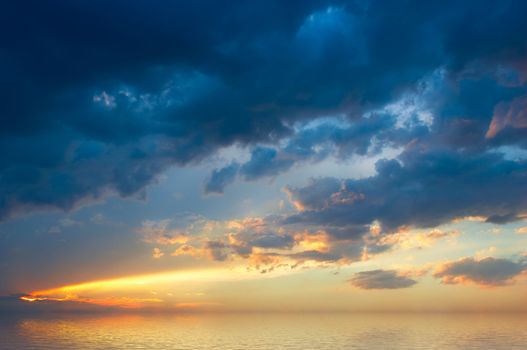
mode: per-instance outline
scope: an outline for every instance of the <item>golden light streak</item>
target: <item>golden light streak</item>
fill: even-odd
[[[31,302],[47,300],[47,298],[42,298],[27,296],[23,296],[21,297],[20,298],[20,299],[26,301]]]
[[[153,303],[163,303],[164,300],[157,298],[143,298],[107,296],[118,293],[124,293],[131,294],[149,289],[154,286],[175,284],[193,282],[220,282],[277,277],[292,271],[278,271],[272,275],[260,273],[256,271],[248,271],[245,267],[226,269],[211,269],[180,271],[173,271],[161,273],[128,276],[111,279],[93,281],[63,286],[55,288],[34,291],[27,295],[20,297],[21,300],[29,302],[40,301],[73,301],[108,306],[115,306],[127,308],[136,308]],[[176,305],[183,305],[187,307],[192,303],[181,303]],[[82,297],[78,295],[90,295],[90,297]]]
[[[487,217],[483,216],[465,216],[463,217],[458,217],[453,219],[452,222],[453,223],[457,223],[465,221],[484,222],[487,220]]]

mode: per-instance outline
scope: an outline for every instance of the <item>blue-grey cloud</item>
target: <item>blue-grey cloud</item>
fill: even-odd
[[[207,181],[205,185],[205,193],[214,193],[219,194],[223,193],[225,186],[231,183],[235,180],[239,167],[239,163],[234,162],[229,165],[220,169],[217,169],[213,171],[210,177]]]
[[[355,287],[362,289],[399,289],[411,287],[417,283],[417,281],[401,274],[395,270],[378,270],[365,271],[357,273],[350,279],[350,283]]]
[[[377,174],[371,177],[357,180],[317,179],[305,187],[288,189],[291,199],[302,211],[287,218],[285,223],[296,224],[301,223],[314,225],[344,227],[351,225],[366,225],[378,219],[385,232],[390,232],[402,226],[425,227],[433,227],[459,217],[470,216],[488,216],[491,222],[499,222],[498,218],[513,218],[517,213],[527,210],[527,194],[526,190],[527,176],[527,164],[523,161],[505,160],[501,154],[488,153],[478,154],[437,150],[429,150],[421,151],[419,144],[414,147],[406,151],[397,159],[379,161],[376,166]]]
[[[522,272],[527,270],[527,264],[525,260],[516,261],[500,258],[487,257],[479,260],[470,257],[461,259],[457,261],[449,262],[443,264],[434,272],[434,277],[441,279],[442,283],[449,284],[457,284],[472,283],[485,286],[497,286],[504,285],[512,281],[515,277],[519,276]]]
[[[522,217],[518,215],[515,213],[507,213],[509,214],[499,215],[493,215],[489,216],[486,220],[486,222],[498,224],[504,224],[520,220]]]
[[[426,127],[422,125],[408,129],[395,129],[396,116],[383,113],[349,123],[345,120],[340,119],[323,121],[315,126],[305,125],[290,135],[283,146],[275,148],[258,146],[251,151],[251,158],[239,167],[239,172],[245,180],[250,181],[268,177],[273,177],[286,172],[295,165],[309,162],[314,163],[321,161],[331,156],[339,160],[347,159],[355,155],[375,155],[387,147],[399,147],[406,144],[417,137],[425,135],[428,131]],[[222,193],[224,186],[233,181],[221,181],[227,174],[229,179],[234,178],[238,168],[232,165],[213,170],[209,181],[205,187],[205,192],[213,192],[210,186],[217,185],[216,193]],[[346,125],[339,125],[339,121]]]
[[[240,172],[244,177],[245,179],[252,180],[265,176],[274,176],[281,172],[288,170],[294,163],[291,159],[281,158],[275,149],[269,148],[258,147],[253,152],[249,161],[241,166]]]
[[[261,234],[253,238],[250,242],[248,242],[251,246],[263,248],[289,248],[293,245],[294,241],[292,237],[288,235],[266,234]]]

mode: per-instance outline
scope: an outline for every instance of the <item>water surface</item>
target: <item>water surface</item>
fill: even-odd
[[[119,315],[32,317],[0,317],[0,349],[223,349],[227,350],[242,349],[329,349],[333,350],[356,349],[442,349],[482,349],[527,349],[527,315],[495,314],[293,314],[258,314],[200,315]]]

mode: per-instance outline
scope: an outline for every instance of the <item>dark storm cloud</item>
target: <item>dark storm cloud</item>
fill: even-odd
[[[378,220],[384,231],[389,232],[402,226],[431,227],[447,222],[457,217],[472,216],[488,216],[490,222],[508,222],[527,207],[527,163],[505,160],[500,153],[468,154],[462,152],[440,151],[421,151],[418,146],[406,151],[396,160],[381,160],[376,165],[377,174],[369,178],[354,180],[339,180],[330,178],[313,180],[308,186],[299,189],[289,188],[288,191],[294,204],[304,211],[286,218],[286,223],[297,223],[338,226],[363,225]]]
[[[183,5],[171,4],[155,7],[138,1],[107,4],[102,2],[75,4],[64,2],[55,4],[52,9],[38,2],[6,5],[2,12],[2,32],[10,35],[3,38],[2,87],[4,102],[0,108],[3,158],[0,162],[2,187],[0,216],[4,217],[19,209],[35,207],[56,207],[68,209],[80,201],[112,192],[125,196],[137,193],[168,165],[199,160],[219,147],[238,141],[247,143],[283,134],[286,130],[278,118],[266,111],[251,111],[252,107],[263,102],[255,100],[257,86],[239,92],[253,73],[249,67],[269,59],[258,47],[265,41],[271,28],[283,34],[283,42],[290,40],[301,21],[319,5],[307,4],[292,8],[276,8],[275,4],[217,6],[215,2]]]
[[[445,263],[438,267],[433,277],[441,279],[444,284],[463,284],[468,282],[486,286],[498,286],[507,284],[514,278],[518,276],[527,269],[527,262],[524,260],[516,262],[511,260],[499,258],[488,257],[480,260],[472,258],[464,258],[457,261]]]
[[[524,1],[408,2],[303,1],[292,4],[278,1],[235,2],[197,1],[190,3],[168,2],[155,5],[143,1],[89,2],[58,1],[51,6],[37,0],[3,4],[0,13],[1,50],[0,65],[2,102],[0,106],[0,219],[28,209],[50,208],[71,209],[77,204],[113,193],[123,196],[136,195],[171,165],[184,165],[201,161],[222,147],[238,143],[254,148],[253,158],[239,170],[246,180],[275,175],[290,168],[294,162],[272,148],[256,145],[273,143],[294,133],[293,123],[322,116],[339,115],[355,121],[365,112],[382,107],[405,91],[414,91],[419,80],[441,68],[454,86],[462,79],[478,85],[485,74],[504,89],[484,96],[476,94],[472,100],[491,105],[501,99],[511,100],[525,94],[524,85],[527,22],[523,18],[527,5]],[[435,140],[484,142],[492,115],[458,107],[457,103],[448,103],[455,111],[440,109],[444,122],[434,121]],[[373,136],[363,131],[343,136],[343,140],[353,139],[351,149],[342,148],[344,153],[363,153]],[[501,133],[523,130],[521,115],[506,122],[496,116],[506,127],[487,142],[499,142]],[[299,157],[309,155],[309,142],[311,135],[303,138],[287,151]],[[230,178],[218,175],[209,190],[220,193]],[[455,137],[461,129],[471,131],[467,137]],[[520,102],[513,102],[509,107],[513,111]],[[522,141],[521,135],[510,140]]]
[[[355,287],[362,289],[395,289],[408,288],[416,284],[418,282],[393,270],[373,270],[371,271],[367,271],[356,273],[350,280],[351,284]]]

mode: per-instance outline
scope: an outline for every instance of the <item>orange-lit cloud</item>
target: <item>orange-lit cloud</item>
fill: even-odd
[[[283,187],[283,192],[286,193],[287,196],[289,201],[293,206],[296,210],[300,211],[304,211],[305,209],[305,208],[301,201],[295,199],[294,195],[289,188],[285,187],[284,189]]]
[[[203,253],[200,249],[190,245],[184,244],[177,248],[171,255],[174,256],[178,256],[187,255],[195,257],[199,257],[203,255]]]
[[[375,221],[370,224],[342,232],[337,230],[329,231],[322,229],[311,230],[303,228],[284,227],[278,217],[248,217],[223,221],[211,220],[211,221],[199,216],[197,225],[191,224],[187,227],[194,227],[194,232],[179,232],[185,238],[184,243],[178,244],[169,255],[175,257],[187,256],[197,259],[239,264],[251,269],[259,269],[263,272],[271,272],[278,266],[336,266],[340,266],[363,260],[368,260],[375,256],[394,249],[406,249],[430,247],[440,240],[445,240],[448,244],[455,243],[459,232],[435,229],[427,232],[416,232],[409,227],[400,227],[397,232],[390,234],[383,233],[380,222]],[[166,233],[168,221],[144,226],[149,227],[148,232],[155,226],[155,238],[161,232]],[[156,258],[171,259],[165,255],[167,251],[155,248],[152,256]],[[361,200],[350,194],[356,200]]]
[[[454,243],[456,238],[460,235],[459,231],[454,230],[448,231],[444,231],[437,228],[427,232],[412,232],[408,229],[403,228],[397,232],[380,238],[379,243],[398,247],[404,249],[432,247],[436,242],[442,239],[447,239],[449,243]]]
[[[162,257],[163,255],[164,257],[164,254],[160,249],[156,247],[157,248],[154,248],[152,252],[152,256],[154,259],[158,259]]]
[[[313,234],[305,231],[294,234],[294,239],[299,249],[308,251],[315,250],[321,252],[328,252],[330,248],[330,239],[327,233],[323,231],[318,231]]]
[[[154,243],[162,245],[166,245],[181,244],[186,243],[189,239],[188,235],[184,231],[169,229],[168,227],[172,221],[170,219],[166,219],[158,222],[154,221],[144,221],[141,228],[138,229],[138,232],[143,236],[143,240],[148,243]]]
[[[266,224],[264,219],[259,217],[247,217],[247,218],[231,220],[226,221],[225,224],[226,228],[230,230],[234,230],[238,231],[247,229],[251,229],[257,232],[261,232],[265,228]]]

